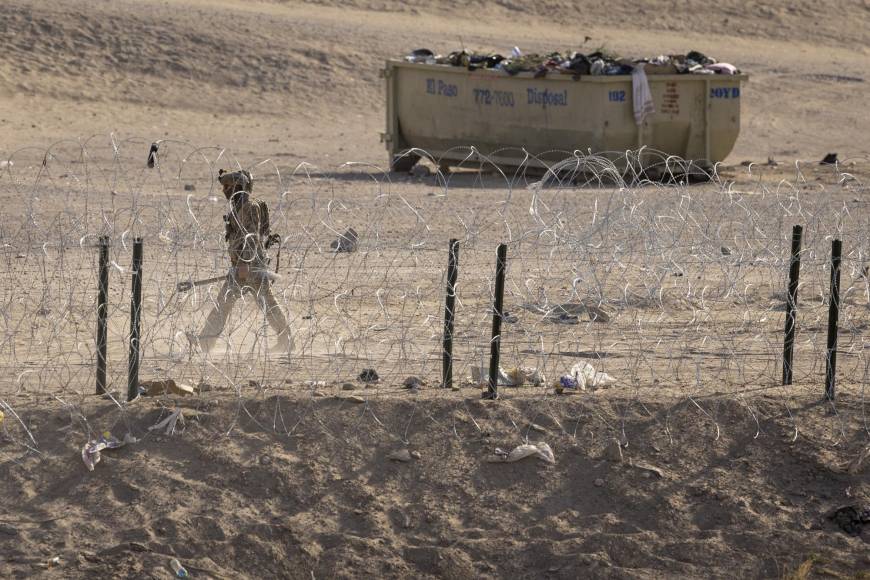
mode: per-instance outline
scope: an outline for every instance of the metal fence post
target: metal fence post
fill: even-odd
[[[840,300],[839,292],[840,280],[840,269],[842,246],[841,240],[832,240],[832,247],[830,281],[830,292],[826,360],[826,382],[825,395],[830,400],[834,400],[835,394],[836,362],[838,323]]]
[[[501,326],[503,315],[503,305],[507,244],[499,244],[497,252],[497,257],[493,314],[489,375],[488,390],[482,396],[487,399],[498,399],[498,382],[501,335]]]
[[[100,236],[99,241],[99,267],[96,342],[97,351],[96,382],[96,395],[102,395],[106,393],[107,331],[108,297],[108,273],[109,251],[109,236]]]
[[[138,395],[139,380],[140,338],[140,319],[142,299],[142,277],[143,239],[137,237],[134,241],[133,251],[132,274],[131,314],[130,339],[128,366],[128,401],[135,399]]]
[[[788,291],[786,306],[785,333],[783,354],[782,385],[791,385],[793,378],[793,353],[796,325],[796,311],[800,269],[800,257],[802,233],[802,226],[794,225],[792,233],[792,241]]]
[[[458,274],[458,263],[459,241],[452,238],[449,243],[449,251],[447,276],[446,299],[444,322],[443,345],[442,386],[446,388],[452,388],[453,348],[453,338],[455,313],[456,285]]]

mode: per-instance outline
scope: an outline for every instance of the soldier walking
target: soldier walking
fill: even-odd
[[[243,170],[231,172],[219,171],[219,181],[230,205],[228,213],[224,217],[231,268],[200,334],[190,338],[205,352],[210,351],[223,331],[234,304],[244,294],[252,293],[271,327],[277,334],[277,342],[271,351],[289,354],[292,349],[290,330],[285,317],[272,292],[271,286],[274,276],[268,269],[267,248],[280,240],[279,234],[271,234],[268,208],[265,202],[252,196],[253,178],[249,172]]]

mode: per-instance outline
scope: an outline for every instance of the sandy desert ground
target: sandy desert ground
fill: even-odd
[[[570,2],[248,2],[240,0],[6,1],[0,11],[0,158],[15,162],[0,169],[0,369],[0,577],[172,577],[169,560],[177,557],[195,578],[735,578],[866,578],[870,569],[870,524],[851,536],[825,515],[841,506],[870,506],[870,409],[866,399],[870,285],[860,274],[868,257],[870,3],[852,0],[827,3],[655,2],[578,5]],[[421,45],[445,53],[461,45],[486,51],[608,48],[632,56],[699,50],[739,66],[752,77],[744,91],[741,138],[714,183],[527,189],[528,182],[461,172],[444,181],[344,167],[348,160],[385,167],[382,62]],[[213,163],[257,164],[258,194],[270,201],[276,229],[286,236],[280,296],[297,336],[297,355],[288,362],[264,355],[259,327],[246,324],[253,305],[234,314],[227,344],[212,358],[185,351],[178,337],[200,325],[216,288],[183,297],[171,291],[178,280],[208,276],[223,268],[221,204],[213,198]],[[109,383],[116,398],[125,390],[130,238],[142,234],[146,243],[143,378],[174,378],[200,388],[194,397],[142,397],[130,405],[93,396],[96,234],[113,236],[109,332]],[[507,308],[518,318],[505,329],[503,366],[537,366],[551,378],[584,361],[619,378],[616,386],[558,397],[548,386],[504,389],[502,401],[486,401],[463,379],[487,357],[494,249],[502,240],[511,239]],[[789,235],[794,222],[806,226],[794,387],[778,387]],[[455,391],[437,388],[447,239],[462,239]],[[822,400],[830,241],[844,239],[838,401]],[[612,320],[558,325],[522,308],[544,295],[550,304],[571,301],[603,308]],[[140,441],[105,452],[92,473],[81,462],[82,445],[105,430]],[[550,444],[556,464],[530,459],[508,464],[490,462],[494,452],[529,442]],[[327,245],[347,225],[361,229],[361,252],[337,257]],[[165,138],[159,172],[143,168],[149,142]],[[148,428],[179,409],[186,420],[172,433]],[[381,381],[367,386],[354,378],[367,366],[377,367]],[[818,166],[828,152],[838,152],[842,166]],[[410,374],[427,383],[412,392],[401,387]],[[414,453],[406,463],[388,458],[402,449]]]

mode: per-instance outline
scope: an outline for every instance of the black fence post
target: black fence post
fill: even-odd
[[[783,356],[782,385],[791,385],[793,380],[793,353],[796,325],[797,292],[798,292],[800,268],[800,258],[802,234],[802,226],[794,225],[792,233],[792,241],[788,291],[786,306],[785,329],[785,334]]]
[[[459,241],[452,238],[449,243],[449,249],[446,294],[446,301],[444,321],[443,346],[442,383],[443,388],[452,388],[453,351],[453,339],[455,312],[456,286],[458,274],[458,263]]]
[[[826,386],[825,393],[828,400],[835,400],[835,388],[836,366],[838,322],[840,302],[839,290],[840,282],[840,269],[842,246],[841,240],[832,240],[832,247],[830,281],[830,291],[826,361]]]
[[[140,318],[142,298],[142,277],[143,239],[137,237],[134,241],[133,251],[132,274],[131,313],[130,340],[128,366],[128,401],[135,399],[138,395],[139,380],[140,338]]]
[[[107,331],[108,297],[108,273],[109,251],[109,236],[100,236],[99,241],[99,267],[96,342],[97,351],[96,384],[96,395],[102,395],[106,393]]]
[[[487,399],[498,399],[498,382],[501,335],[501,326],[503,315],[503,305],[507,244],[499,244],[497,252],[497,258],[492,327],[491,348],[488,389],[483,397]]]

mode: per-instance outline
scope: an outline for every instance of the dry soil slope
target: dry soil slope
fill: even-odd
[[[605,47],[631,55],[698,49],[745,67],[753,76],[743,107],[744,125],[735,156],[794,158],[803,155],[815,158],[828,150],[864,154],[870,149],[866,128],[867,92],[864,71],[870,52],[870,5],[867,0],[836,0],[823,6],[805,1],[743,6],[741,2],[646,2],[641,8],[628,1],[579,4],[558,0],[535,2],[401,2],[397,1],[245,2],[238,0],[67,0],[56,4],[33,0],[6,0],[0,20],[0,149],[10,151],[25,145],[49,143],[56,139],[122,130],[137,136],[181,136],[198,142],[232,144],[254,126],[268,127],[271,132],[258,131],[249,151],[260,158],[273,153],[264,145],[280,136],[282,148],[291,139],[299,158],[320,162],[330,154],[354,160],[382,162],[385,154],[377,141],[383,122],[383,87],[377,76],[384,60],[421,45],[445,52],[460,45],[503,52],[516,43],[529,51]],[[215,115],[227,127],[214,129]]]

